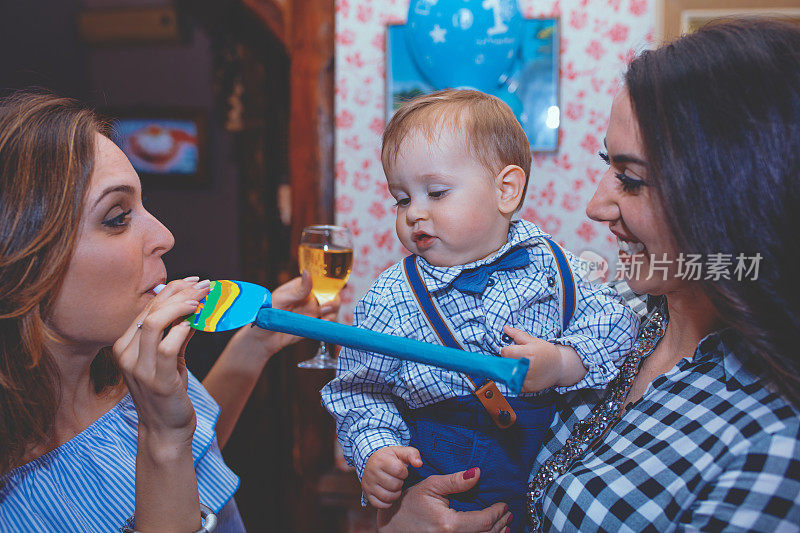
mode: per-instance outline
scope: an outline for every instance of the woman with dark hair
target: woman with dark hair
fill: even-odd
[[[183,353],[191,331],[183,317],[193,311],[209,289],[209,281],[193,277],[170,282],[157,296],[152,289],[167,280],[162,256],[175,244],[171,233],[142,206],[139,178],[124,154],[108,139],[105,125],[74,101],[40,93],[22,92],[0,100],[0,531],[116,531],[133,515],[139,531],[195,531],[201,529],[201,510],[217,514],[217,531],[244,531],[233,496],[239,480],[226,466],[220,454],[267,360],[296,338],[247,327],[236,333],[201,385],[186,369]],[[273,292],[273,305],[313,316],[335,313],[337,304],[321,309],[311,295],[309,276],[289,282]]]
[[[566,394],[534,467],[528,494],[529,516],[512,518],[527,521],[530,529],[627,531],[722,530],[797,531],[800,527],[800,360],[794,337],[800,327],[800,282],[795,272],[800,260],[800,245],[796,233],[800,227],[800,27],[768,20],[745,20],[707,26],[668,45],[642,54],[629,65],[624,87],[613,101],[603,157],[609,166],[586,210],[590,218],[606,222],[618,240],[630,287],[637,293],[649,295],[649,312],[634,350],[622,361],[620,375],[600,394]],[[502,503],[469,515],[447,509],[447,494],[468,490],[479,478],[479,472],[471,471],[428,479],[406,491],[400,503],[379,518],[384,531],[502,531],[510,519]],[[697,258],[706,268],[698,273],[688,267]]]

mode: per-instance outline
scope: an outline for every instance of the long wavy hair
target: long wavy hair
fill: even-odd
[[[97,116],[74,101],[43,92],[23,91],[0,99],[0,475],[17,465],[32,447],[47,442],[51,436],[59,399],[59,377],[57,368],[46,348],[46,340],[60,338],[47,324],[47,318],[68,268],[76,244],[85,195],[93,169],[96,133],[107,134],[107,127]],[[120,374],[108,352],[103,350],[93,362],[90,372],[97,393],[119,382]]]
[[[736,329],[754,357],[741,358],[751,370],[770,379],[787,399],[800,408],[800,360],[796,337],[800,329],[800,194],[800,26],[768,19],[747,19],[709,25],[666,46],[642,54],[630,64],[625,80],[638,123],[654,186],[680,250],[693,254],[730,254],[735,267],[739,253],[749,259],[761,255],[756,279],[754,270],[741,280],[739,275],[726,279],[701,281],[703,289],[725,321]]]

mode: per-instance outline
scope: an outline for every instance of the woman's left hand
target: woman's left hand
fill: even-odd
[[[513,518],[505,503],[497,503],[485,509],[477,511],[459,512],[449,508],[449,496],[466,491],[474,487],[480,477],[480,469],[474,468],[469,470],[445,475],[432,475],[406,490],[398,501],[390,509],[378,509],[378,529],[380,533],[431,532],[498,533],[507,531],[507,526]]]
[[[184,317],[195,310],[199,300],[208,294],[209,280],[198,283],[198,278],[194,277],[170,282],[147,306],[115,344],[112,350],[135,404],[139,419],[140,438],[145,433],[170,447],[169,442],[191,443],[195,427],[195,413],[187,393],[188,383],[188,372],[185,365],[184,352],[192,331]]]
[[[340,306],[339,298],[320,307],[315,297],[311,294],[312,284],[311,276],[304,272],[302,277],[296,278],[280,286],[272,292],[272,307],[316,318],[321,318],[327,320],[335,320]],[[260,351],[268,357],[289,345],[298,342],[302,337],[270,331],[257,327],[244,326],[235,336],[238,342],[254,343],[260,347]]]

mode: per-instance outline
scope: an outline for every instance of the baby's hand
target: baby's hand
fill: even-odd
[[[515,341],[515,345],[507,346],[501,349],[501,356],[518,359],[524,357],[528,359],[530,363],[522,388],[522,392],[537,392],[555,386],[566,386],[575,384],[586,374],[586,370],[575,350],[568,346],[557,345],[531,336],[523,331],[505,325],[503,331]]]
[[[416,448],[400,446],[388,446],[377,450],[369,457],[362,476],[362,488],[369,503],[375,507],[381,509],[389,508],[392,504],[400,498],[404,481],[408,475],[408,464],[417,467],[422,467],[422,460],[419,452]]]

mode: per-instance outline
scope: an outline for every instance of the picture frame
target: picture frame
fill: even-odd
[[[728,18],[740,16],[773,16],[788,19],[800,24],[800,5],[797,0],[660,0],[656,10],[657,18],[656,27],[658,31],[656,38],[657,42],[668,43],[686,33],[690,33],[711,20],[719,18]]]
[[[208,184],[207,160],[207,110],[193,107],[131,107],[127,108],[109,108],[103,111],[112,125],[112,139],[128,158],[142,181],[143,185],[164,188],[183,188],[204,186]]]
[[[559,56],[560,18],[524,18],[522,38],[517,57],[508,73],[504,86],[514,92],[519,98],[523,110],[517,116],[528,138],[532,152],[554,152],[558,150],[560,121],[559,84],[560,61]],[[387,123],[396,109],[405,101],[419,95],[438,90],[431,86],[417,67],[405,42],[404,32],[407,25],[391,24],[386,27],[386,84],[385,99],[386,119]]]

